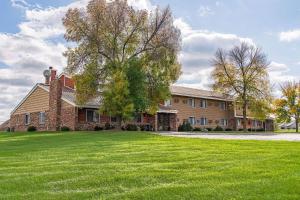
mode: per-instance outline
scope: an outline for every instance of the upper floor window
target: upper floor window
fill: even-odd
[[[219,104],[221,109],[224,110],[226,110],[227,109],[226,102],[220,102],[220,104]]]
[[[45,112],[40,112],[39,115],[39,124],[45,124],[46,117]]]
[[[203,117],[201,118],[200,119],[200,125],[207,125],[207,118]]]
[[[86,121],[89,122],[98,122],[99,120],[99,113],[95,110],[86,110]]]
[[[221,119],[220,122],[222,126],[227,126],[228,124],[228,120],[226,119]]]
[[[200,107],[203,108],[207,108],[207,100],[205,99],[200,99]]]
[[[196,124],[195,123],[195,117],[189,117],[188,122],[192,125]]]
[[[195,99],[194,98],[190,98],[189,100],[188,98],[188,105],[192,107],[195,107]]]
[[[30,113],[26,113],[25,116],[25,125],[31,124],[30,123]]]
[[[169,100],[165,100],[164,105],[167,106],[171,106],[172,104],[171,103],[171,99],[167,99]]]

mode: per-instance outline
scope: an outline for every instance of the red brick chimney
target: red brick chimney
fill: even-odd
[[[49,67],[50,73],[50,82],[56,79],[57,77],[56,76],[57,70],[56,70],[51,67]]]
[[[61,120],[61,107],[62,87],[62,82],[56,76],[56,70],[51,69],[51,76],[49,94],[49,130],[55,131],[56,130],[60,130]]]

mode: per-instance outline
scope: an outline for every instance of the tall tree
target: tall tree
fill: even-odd
[[[174,27],[172,14],[169,7],[162,9],[157,8],[149,13],[147,10],[138,10],[128,5],[126,0],[117,0],[109,2],[105,0],[91,0],[85,10],[71,9],[70,8],[63,19],[63,23],[66,29],[65,38],[76,46],[68,49],[64,54],[68,59],[68,64],[66,69],[70,74],[74,75],[77,86],[77,100],[79,104],[82,104],[90,99],[101,95],[102,109],[111,114],[126,118],[132,115],[137,111],[141,112],[145,111],[154,113],[157,110],[159,102],[169,97],[169,86],[178,79],[181,69],[177,59],[177,55],[180,49],[181,43],[180,31]],[[126,105],[132,105],[125,108],[121,109],[120,101],[126,100]],[[137,87],[137,81],[141,81],[140,83],[141,87]],[[135,80],[131,79],[135,76]]]
[[[282,97],[274,101],[274,113],[276,114],[278,123],[279,122],[290,122],[293,118],[295,119],[296,127],[296,132],[298,132],[299,119],[300,115],[300,83],[292,82],[287,82],[281,86]]]
[[[213,60],[214,69],[212,73],[212,77],[214,81],[213,88],[215,90],[235,97],[236,103],[241,105],[243,113],[243,128],[245,132],[247,129],[247,111],[249,110],[253,114],[260,114],[259,118],[266,117],[261,115],[266,115],[267,113],[261,111],[268,111],[262,107],[258,109],[257,105],[264,106],[268,105],[265,101],[270,101],[271,93],[267,69],[268,63],[266,56],[261,50],[261,49],[243,42],[239,45],[233,47],[229,52],[222,49],[218,49]]]

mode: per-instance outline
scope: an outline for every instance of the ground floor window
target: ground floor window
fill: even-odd
[[[111,117],[111,122],[117,122],[117,118],[115,117]]]
[[[25,116],[25,125],[31,124],[30,123],[30,113],[26,113]]]
[[[220,121],[222,126],[227,126],[228,124],[228,120],[226,119],[221,119]]]
[[[45,124],[45,121],[46,117],[45,112],[40,112],[39,115],[39,123],[41,124]]]
[[[86,121],[89,122],[99,122],[99,113],[95,110],[86,110]]]
[[[200,125],[207,125],[207,118],[203,117],[201,117],[200,120]]]
[[[189,117],[188,122],[192,125],[196,124],[195,123],[195,117]]]

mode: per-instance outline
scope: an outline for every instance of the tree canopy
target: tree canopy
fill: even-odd
[[[230,50],[227,51],[222,49],[218,49],[213,60],[214,69],[212,73],[212,77],[214,81],[213,88],[216,91],[235,97],[236,103],[241,105],[243,112],[243,127],[246,132],[247,110],[251,111],[251,114],[263,119],[268,114],[271,97],[271,91],[267,68],[269,63],[266,56],[261,49],[243,42],[239,45],[235,46]]]
[[[169,7],[162,9],[157,8],[150,12],[146,10],[138,10],[128,5],[127,1],[123,0],[119,0],[108,2],[104,0],[91,0],[86,8],[82,10],[75,8],[68,11],[63,19],[63,23],[66,29],[65,38],[67,41],[72,42],[74,47],[66,50],[65,55],[68,59],[66,70],[75,77],[77,92],[76,96],[79,104],[82,104],[92,98],[101,96],[101,110],[120,117],[124,119],[130,118],[136,112],[141,112],[145,111],[153,113],[157,110],[159,103],[169,97],[169,86],[178,79],[181,72],[181,67],[177,59],[177,55],[180,49],[181,43],[180,31],[174,27],[172,14]]]
[[[282,97],[275,100],[274,103],[274,112],[276,115],[278,123],[279,122],[289,122],[293,119],[295,119],[296,127],[296,132],[298,132],[298,128],[300,113],[300,83],[292,82],[287,82],[281,86]]]

